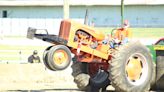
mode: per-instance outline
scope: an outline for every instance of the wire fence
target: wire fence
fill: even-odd
[[[33,27],[39,29],[47,29],[49,33],[58,35],[61,21],[62,19],[47,18],[43,19],[45,18],[0,18],[0,33],[1,37],[4,36],[26,36],[27,31],[28,27]],[[72,19],[81,23],[83,23],[84,20],[82,19]]]

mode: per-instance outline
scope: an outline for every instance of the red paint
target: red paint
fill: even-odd
[[[158,40],[155,44],[156,45],[162,40],[164,40],[164,38],[162,38]]]
[[[99,69],[101,69],[108,72],[109,67],[109,63],[105,62],[98,63],[96,62],[92,62],[88,64],[88,70],[91,77],[92,77],[97,73]]]

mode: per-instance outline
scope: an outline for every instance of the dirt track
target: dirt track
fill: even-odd
[[[77,89],[75,84],[73,83],[73,79],[71,75],[71,69],[69,68],[63,71],[57,71],[53,72],[49,70],[46,69],[43,64],[0,64],[0,90],[36,90],[53,89]]]
[[[20,92],[57,92],[80,92],[76,86],[73,81],[73,76],[72,78],[71,74],[72,71],[70,67],[63,71],[51,71],[46,68],[45,67],[43,64],[0,64],[0,91]],[[112,89],[111,85],[108,89]]]

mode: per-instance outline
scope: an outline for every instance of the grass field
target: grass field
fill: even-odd
[[[42,58],[43,51],[45,50],[46,46],[33,46],[29,44],[30,45],[15,45],[1,44],[0,42],[0,61],[18,61],[18,64],[20,60],[27,60],[28,56],[32,54],[33,50],[38,50],[39,54],[40,57]],[[132,34],[133,32],[133,37],[136,38],[159,38],[164,37],[164,28],[131,28]],[[105,33],[106,34],[110,34],[112,29],[114,28],[104,28],[101,27],[97,28],[96,29]],[[7,36],[4,38],[7,38],[19,40],[23,38],[24,38],[26,37],[12,36]]]
[[[130,28],[130,30],[131,30],[133,35],[131,35],[135,38],[157,38],[164,37],[164,28]],[[96,29],[101,31],[105,33],[106,34],[107,34],[111,33],[112,29],[115,29],[113,28],[96,28]]]

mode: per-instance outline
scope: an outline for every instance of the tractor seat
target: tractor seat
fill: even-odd
[[[95,38],[97,38],[95,39],[100,41],[105,39],[105,34],[104,36],[103,32],[94,30],[95,29],[88,28],[83,29],[81,30],[85,30],[85,32],[89,33],[91,35]]]
[[[95,31],[93,35],[97,40],[104,40],[105,39],[105,35],[101,32],[99,31]]]

